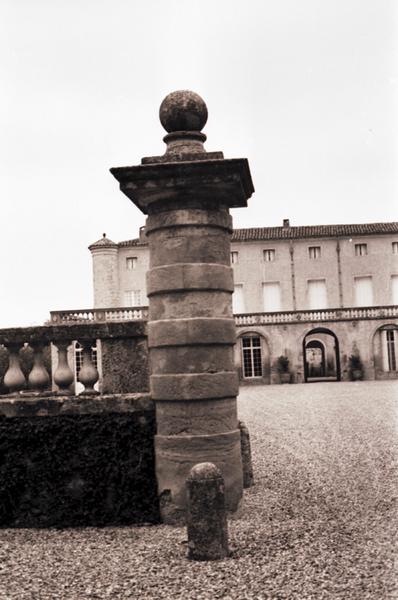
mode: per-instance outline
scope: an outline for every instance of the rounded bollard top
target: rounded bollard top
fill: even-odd
[[[187,481],[194,480],[198,481],[218,479],[222,478],[221,472],[215,464],[208,462],[199,463],[192,467],[188,476]]]
[[[207,106],[201,97],[194,92],[187,90],[180,90],[170,93],[165,97],[160,106],[159,115],[161,123],[165,130],[169,133],[180,131],[201,131],[205,125],[208,117]]]

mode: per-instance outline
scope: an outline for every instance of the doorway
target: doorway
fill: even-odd
[[[337,336],[330,330],[323,328],[315,328],[305,335],[303,342],[304,378],[305,382],[336,381],[340,381],[341,377],[339,351],[339,346]]]

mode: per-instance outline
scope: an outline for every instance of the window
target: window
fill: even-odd
[[[387,350],[388,366],[388,371],[396,371],[397,369],[396,355],[395,344],[395,331],[391,329],[386,331]]]
[[[268,282],[262,284],[263,294],[263,310],[266,312],[273,312],[281,310],[281,299],[280,282]]]
[[[243,374],[243,378],[262,377],[262,367],[261,344],[261,340],[259,336],[242,337],[242,352]]]
[[[327,299],[326,280],[324,279],[318,279],[316,280],[308,280],[308,301],[309,309],[324,309],[328,307]]]
[[[394,241],[396,242],[392,242],[392,253],[394,254],[398,254],[398,241]]]
[[[320,246],[312,246],[308,248],[309,256],[310,259],[319,259],[321,255],[321,250]]]
[[[244,303],[243,288],[243,284],[235,284],[234,288],[234,292],[232,296],[232,303],[233,313],[235,314],[244,313]]]
[[[230,253],[231,259],[231,264],[237,264],[238,262],[238,253],[237,251],[233,251]]]
[[[355,306],[373,306],[373,299],[372,276],[366,276],[364,277],[358,277],[354,278],[355,296]]]
[[[132,306],[140,306],[141,304],[141,290],[126,290],[124,294],[124,305],[129,307]]]
[[[126,269],[128,270],[132,270],[136,269],[137,265],[137,257],[127,257],[126,260]]]
[[[265,249],[263,252],[264,261],[267,262],[271,262],[275,260],[275,249]]]
[[[392,275],[391,278],[391,296],[392,304],[397,305],[398,305],[398,275]]]
[[[398,365],[397,355],[398,333],[398,327],[393,325],[387,325],[380,328],[379,333],[380,333],[382,369],[385,372],[396,372]]]
[[[355,244],[355,255],[358,256],[363,256],[367,255],[367,244],[365,243],[361,243],[363,244]]]

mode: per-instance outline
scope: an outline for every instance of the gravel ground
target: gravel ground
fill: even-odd
[[[186,559],[186,534],[184,529],[165,526],[59,530],[0,530],[0,600],[20,600],[108,598],[210,600],[221,598],[234,600],[255,599],[308,599],[381,600],[398,598],[397,532],[398,460],[398,382],[360,382],[356,383],[330,383],[242,388],[239,402],[240,416],[250,429],[256,485],[246,492],[241,511],[228,522],[232,558],[210,563],[191,562]]]

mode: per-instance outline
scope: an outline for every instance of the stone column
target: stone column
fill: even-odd
[[[202,145],[206,137],[201,131],[207,120],[207,108],[202,99],[192,92],[180,91],[167,95],[160,108],[160,120],[168,133],[164,139],[168,147],[164,156],[143,158],[140,166],[111,169],[123,192],[147,215],[146,230],[149,244],[150,264],[147,280],[149,304],[148,340],[151,366],[150,389],[156,404],[157,432],[155,441],[156,469],[163,521],[172,522],[185,519],[186,497],[185,481],[191,468],[197,463],[212,462],[221,470],[225,483],[226,506],[230,511],[237,508],[242,495],[242,468],[236,406],[238,380],[233,361],[233,346],[235,342],[235,327],[232,310],[233,274],[230,265],[230,238],[233,226],[228,208],[245,206],[254,190],[247,159],[224,159],[222,152],[207,153]]]

